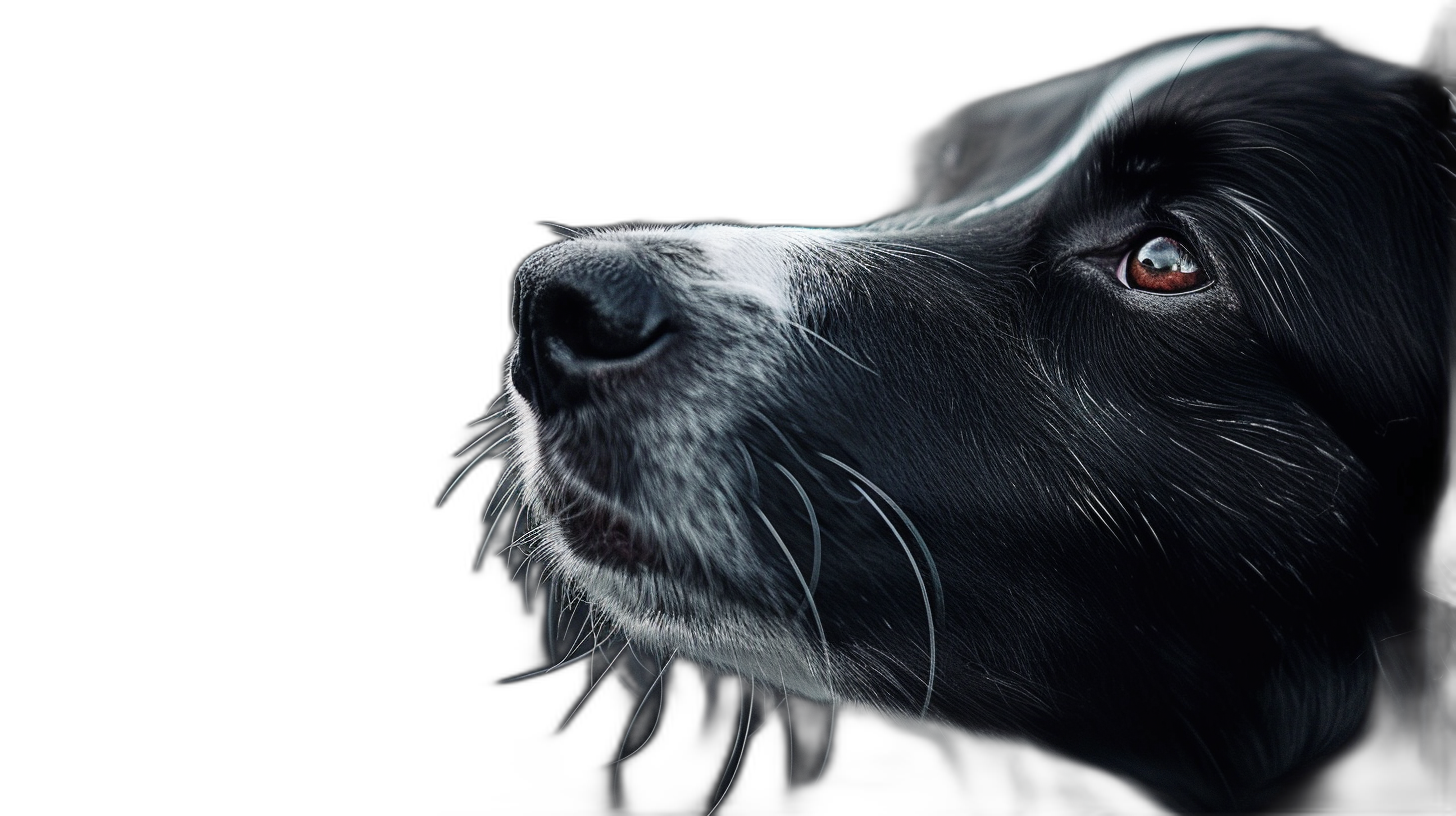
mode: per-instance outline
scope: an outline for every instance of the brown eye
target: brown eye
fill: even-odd
[[[1179,241],[1167,236],[1158,236],[1144,242],[1134,251],[1125,256],[1117,270],[1117,279],[1131,289],[1161,294],[1179,294],[1201,289],[1208,285],[1209,278],[1192,254]]]

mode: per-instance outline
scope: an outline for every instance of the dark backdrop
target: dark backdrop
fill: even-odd
[[[297,628],[296,670],[274,679],[289,714],[277,739],[287,747],[285,771],[363,796],[449,801],[483,812],[610,813],[612,768],[634,701],[609,678],[561,729],[588,682],[582,666],[504,686],[500,680],[544,666],[541,625],[498,557],[472,568],[484,532],[479,520],[499,470],[484,462],[439,510],[434,504],[463,461],[453,458],[499,393],[510,341],[510,276],[525,257],[555,239],[542,221],[571,226],[692,221],[849,227],[894,211],[906,196],[912,140],[966,101],[1098,63],[1169,37],[1257,25],[1320,30],[1352,47],[1396,60],[1413,59],[1434,21],[1413,13],[1376,19],[1368,5],[1346,13],[1233,13],[1206,6],[1138,13],[1103,4],[1069,18],[1038,3],[976,16],[976,3],[947,10],[888,6],[852,18],[792,22],[766,13],[707,6],[657,19],[540,9],[490,15],[376,20],[302,95],[309,116],[338,119],[305,155],[332,169],[312,179],[342,212],[341,252],[319,255],[349,329],[323,340],[325,370],[336,359],[356,375],[346,404],[323,421],[347,451],[328,471],[350,490],[305,541],[329,555],[314,611]],[[950,790],[932,746],[869,723],[843,721],[826,782],[811,795],[785,797],[782,729],[771,724],[751,746],[722,814],[887,808],[900,796],[908,812],[932,812]],[[733,699],[709,705],[690,671],[680,678],[662,734],[622,767],[620,791],[628,813],[705,813],[732,741]]]

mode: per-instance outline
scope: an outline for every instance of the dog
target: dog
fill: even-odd
[[[1160,42],[1101,66],[970,104],[924,141],[911,205],[855,228],[632,223],[588,228],[551,225],[561,239],[526,258],[515,275],[505,386],[445,495],[482,459],[505,458],[476,563],[497,543],[524,587],[545,597],[546,665],[515,680],[585,662],[589,694],[615,672],[639,695],[613,769],[651,739],[676,660],[741,680],[738,730],[707,810],[722,803],[752,737],[774,707],[790,724],[791,781],[813,780],[827,763],[835,705],[852,702],[1033,743],[1123,777],[1178,812],[1253,812],[1286,804],[1361,732],[1378,678],[1404,700],[1426,690],[1418,566],[1444,481],[1449,381],[1453,123],[1451,98],[1437,77],[1352,54],[1310,33],[1255,28]]]

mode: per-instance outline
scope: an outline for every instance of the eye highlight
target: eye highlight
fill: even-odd
[[[1174,237],[1159,235],[1143,241],[1122,259],[1116,271],[1117,280],[1130,289],[1165,295],[1180,294],[1200,290],[1209,285],[1210,278],[1190,251]]]

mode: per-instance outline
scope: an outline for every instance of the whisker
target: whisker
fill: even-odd
[[[741,699],[738,725],[734,736],[734,740],[719,779],[709,800],[705,816],[711,816],[725,799],[733,784],[757,725],[754,708],[755,698],[755,684],[751,678],[740,678],[741,682],[746,683]]]
[[[779,708],[783,708],[783,701],[788,698],[784,697],[779,699],[770,711],[769,705],[769,694],[766,692],[759,692],[763,700],[764,715],[756,726],[750,723],[751,729],[748,733],[749,738],[759,736],[759,732],[769,723],[770,718],[779,713]]]
[[[749,408],[748,412],[770,429],[794,458],[819,484],[824,491],[837,500],[848,503],[852,503],[857,501],[854,496],[843,494],[833,488],[824,474],[809,463],[782,431],[766,416],[755,408]]]
[[[976,274],[982,274],[980,271],[960,260],[944,253],[924,247],[885,241],[877,241],[859,244],[859,246],[880,250],[892,255],[896,254],[888,251],[883,247],[895,247],[906,251],[913,256],[917,255],[922,258],[931,257],[942,259]]]
[[[520,577],[521,568],[526,568],[526,580],[530,581],[531,574],[529,566],[531,561],[531,553],[523,546],[516,546],[526,558],[511,574],[511,580]],[[531,527],[526,534],[515,540],[515,544],[522,544],[535,535],[543,531],[546,527]],[[511,534],[514,538],[515,530],[521,529],[521,515],[527,508],[522,506],[520,510],[515,511],[515,519],[511,526]],[[531,595],[526,595],[526,608],[530,608]]]
[[[502,684],[509,684],[545,675],[567,666],[578,662],[593,655],[598,647],[594,643],[593,648],[571,654],[552,664],[536,669],[502,678],[496,682]]]
[[[458,457],[477,445],[488,439],[493,435],[504,429],[509,433],[513,430],[514,423],[508,420],[503,420],[493,424],[486,430],[454,453],[453,456]]]
[[[495,490],[491,492],[491,498],[485,502],[485,516],[479,516],[483,523],[496,512],[490,508],[495,504],[496,498],[501,498],[501,491],[504,490],[507,495],[512,493],[516,488],[521,487],[521,479],[514,478],[505,478],[503,474],[501,480],[495,486]],[[501,504],[505,504],[503,500]]]
[[[593,654],[602,645],[595,640],[587,647],[587,638],[593,637],[598,633],[591,625],[591,611],[590,607],[581,602],[572,602],[568,609],[573,615],[577,615],[579,609],[585,608],[585,612],[581,612],[581,625],[566,648],[566,654],[570,654],[581,648],[583,654]],[[556,623],[556,631],[560,632],[570,622],[557,618]]]
[[[485,414],[479,418],[468,423],[467,427],[475,426],[503,413],[507,410],[508,402],[509,398],[508,393],[503,391],[488,403]]]
[[[873,368],[860,361],[841,348],[811,329],[792,320],[784,319],[785,323],[817,339],[850,362],[876,376],[880,376],[878,372]]]
[[[591,697],[603,678],[607,676],[620,656],[626,651],[628,645],[625,640],[614,644],[609,642],[603,644],[603,649],[596,654],[604,657],[610,650],[611,654],[604,667],[594,673],[594,676],[589,675],[588,687],[573,705],[557,728],[558,732],[564,730],[571,722],[587,701]]]
[[[488,521],[503,509],[497,505],[511,492],[523,486],[524,478],[519,475],[519,462],[513,462],[504,469],[499,478],[495,489],[486,504],[482,516],[482,522]]]
[[[543,226],[559,237],[571,239],[577,238],[583,235],[590,234],[591,230],[583,228],[574,227],[556,222],[548,221],[538,221],[538,225]]]
[[[876,511],[895,536],[911,564],[923,598],[927,622],[929,671],[927,676],[925,697],[920,714],[923,718],[927,713],[932,697],[936,668],[935,627],[930,598],[919,567],[903,538],[879,506],[858,484],[852,483]]]
[[[783,717],[786,721],[785,728],[789,735],[789,785],[794,785],[794,705],[789,704],[789,694],[784,694],[783,699]],[[779,688],[786,688],[786,684],[783,680],[783,672],[779,672]]]
[[[807,590],[810,596],[817,587],[821,563],[821,530],[811,501],[807,493],[797,479],[782,464],[771,460],[772,464],[788,479],[798,493],[805,506],[812,532],[813,554],[810,577],[807,586]]]
[[[451,492],[469,472],[493,450],[500,442],[513,438],[508,433],[485,448],[473,459],[460,469],[438,498],[436,503],[436,507],[442,506]]]
[[[735,440],[735,444],[744,460],[747,471],[749,482],[747,491],[749,496],[759,496],[759,484],[757,470],[753,463],[752,458],[747,448],[741,440]]]
[[[842,468],[869,487],[893,510],[911,533],[927,563],[927,569],[930,574],[936,602],[937,615],[944,616],[944,597],[938,571],[928,546],[909,517],[891,497],[869,479],[843,462],[822,452],[818,455]]]
[[[676,654],[668,656],[663,662],[652,682],[643,693],[636,710],[628,723],[621,747],[614,765],[619,765],[642,749],[653,735],[659,722],[665,696],[663,687],[665,678],[670,669]],[[652,697],[656,697],[656,711],[649,713],[647,732],[634,734],[639,719],[647,709],[645,707]]]
[[[829,745],[832,741],[833,731],[833,707],[830,703],[828,725],[824,738],[823,751],[815,768],[801,769],[795,765],[803,744],[795,738],[792,723],[793,715],[789,705],[789,698],[786,694],[782,700],[787,744],[789,777],[792,784],[798,784],[818,778],[827,765]],[[822,621],[810,587],[782,539],[766,515],[755,503],[751,505],[780,547],[805,593],[805,600],[813,616],[824,657],[824,678],[829,688],[831,700],[835,697],[833,677],[830,667],[830,651]],[[819,553],[819,529],[815,521],[815,556],[814,567],[816,580],[817,576]],[[720,795],[715,796],[709,814],[722,800],[733,781],[730,776]],[[807,503],[807,497],[797,482],[782,466],[775,462],[776,466],[793,482]],[[736,765],[730,752],[730,761],[736,775]],[[810,505],[810,519],[815,519]],[[737,761],[741,762],[741,752]]]
[[[819,612],[811,591],[801,571],[784,542],[770,521],[757,504],[751,503],[752,508],[767,528],[780,548],[791,567],[805,594],[805,599],[812,614],[819,637],[825,662],[824,670],[826,682],[829,686],[833,697],[833,683],[829,665],[830,655],[827,638]]]
[[[489,521],[489,526],[478,547],[472,565],[472,571],[477,572],[481,570],[495,532],[496,527],[499,521],[504,515],[505,505]],[[519,518],[521,512],[519,506],[515,517]]]

